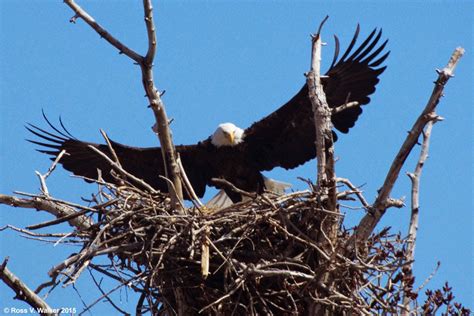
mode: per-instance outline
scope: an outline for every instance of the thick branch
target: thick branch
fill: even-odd
[[[182,203],[179,201],[183,199],[182,188],[182,184],[180,178],[180,169],[177,161],[177,157],[171,134],[169,127],[169,122],[163,101],[159,92],[154,83],[152,68],[156,50],[156,34],[153,19],[153,9],[151,0],[143,0],[144,11],[148,40],[148,49],[147,54],[142,60],[140,64],[142,75],[142,82],[151,107],[154,113],[157,125],[158,135],[162,148],[162,153],[165,166],[165,176],[170,179],[173,185],[173,189],[169,186],[169,190],[173,204],[180,210]]]
[[[327,15],[320,25],[317,33],[312,36],[312,45],[311,68],[307,76],[308,93],[311,102],[314,115],[316,138],[316,148],[318,169],[317,172],[317,187],[320,189],[328,188],[329,201],[329,211],[335,211],[337,203],[336,180],[334,169],[334,152],[332,134],[331,116],[332,112],[328,105],[321,81],[320,67],[321,59],[321,36],[320,34],[322,27],[328,18]]]
[[[438,71],[439,75],[431,96],[425,108],[414,124],[393,162],[387,175],[383,185],[373,206],[371,211],[364,216],[357,227],[354,235],[348,243],[348,250],[352,251],[355,245],[366,240],[370,235],[381,218],[384,214],[386,210],[387,201],[400,172],[400,171],[413,147],[417,144],[419,137],[427,123],[435,119],[434,111],[443,93],[444,87],[447,82],[453,75],[454,70],[457,64],[464,52],[464,48],[457,48],[452,55],[446,67],[442,70]]]
[[[309,98],[311,102],[314,118],[316,138],[317,174],[317,179],[316,186],[319,193],[328,196],[326,209],[332,212],[337,212],[337,196],[336,179],[334,167],[334,149],[333,144],[331,116],[332,112],[327,102],[321,80],[320,66],[321,62],[321,30],[328,17],[328,16],[322,21],[316,34],[312,35],[311,69],[307,75],[306,74]],[[331,255],[334,250],[333,244],[337,237],[339,217],[335,216],[327,215],[320,224],[319,232],[316,237],[317,242],[321,245],[322,250]],[[330,273],[323,273],[317,279],[317,283],[331,284],[333,279]],[[309,309],[318,314],[322,306],[311,302]]]
[[[433,125],[433,120],[427,124],[427,125],[425,130],[423,134],[423,141],[419,159],[415,169],[414,173],[407,173],[412,182],[412,202],[411,209],[412,209],[410,222],[409,226],[407,254],[406,261],[413,261],[414,257],[415,245],[416,237],[418,226],[419,198],[419,191],[420,179],[423,167],[428,157],[429,147],[430,138]]]
[[[18,198],[18,197],[0,194],[0,203],[15,207],[30,208],[47,211],[58,218],[61,218],[67,216],[72,216],[76,215],[77,211],[72,208],[62,204],[52,201],[46,197],[37,196],[30,199]],[[92,224],[91,219],[84,215],[76,217],[69,220],[69,224],[81,230],[88,229]]]
[[[169,121],[166,113],[165,108],[158,91],[155,86],[153,80],[152,65],[140,65],[142,72],[142,81],[148,98],[155,117],[158,134],[157,132],[162,148],[162,154],[165,165],[165,176],[171,180],[173,187],[169,187],[169,191],[175,207],[180,208],[178,200],[182,200],[182,187],[179,175],[179,166],[176,160],[176,154],[174,146],[172,142],[171,133],[169,127]]]
[[[13,290],[16,294],[15,298],[25,302],[35,309],[36,309],[36,312],[42,315],[57,315],[51,307],[42,299],[31,290],[28,286],[9,270],[6,266],[8,259],[6,259],[0,267],[0,277],[5,284]]]

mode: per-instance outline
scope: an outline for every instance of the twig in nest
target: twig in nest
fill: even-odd
[[[179,154],[177,154],[177,163],[180,169],[180,176],[181,176],[184,187],[188,194],[192,199],[193,204],[200,209],[204,206],[197,195],[196,194],[188,178],[181,161]]]
[[[364,207],[365,209],[369,209],[370,206],[363,195],[362,196],[362,192],[356,187],[347,179],[338,177],[336,180],[338,182],[343,183],[353,191],[356,195]]]
[[[148,184],[146,182],[123,169],[118,162],[115,162],[108,157],[108,156],[98,149],[92,145],[88,145],[88,149],[89,148],[95,152],[108,162],[113,168],[117,170],[135,183],[150,191],[152,193],[156,193],[157,191],[152,187]]]
[[[253,199],[254,199],[258,196],[257,195],[256,193],[251,193],[240,189],[230,182],[224,179],[216,178],[212,178],[211,181],[216,184],[226,187],[237,193],[250,198]]]

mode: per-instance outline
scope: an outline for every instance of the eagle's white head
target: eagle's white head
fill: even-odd
[[[231,123],[223,123],[218,126],[216,130],[211,137],[211,142],[214,146],[218,147],[223,146],[234,146],[242,142],[244,137],[244,130],[238,127]]]

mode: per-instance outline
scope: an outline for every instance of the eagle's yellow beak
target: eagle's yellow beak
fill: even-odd
[[[234,144],[235,136],[235,132],[231,132],[233,133],[229,133],[225,135],[227,136],[229,140],[232,145]]]

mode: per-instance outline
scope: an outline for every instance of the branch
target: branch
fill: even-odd
[[[46,173],[46,174],[43,175],[37,171],[35,171],[35,172],[38,177],[40,181],[41,191],[45,196],[49,196],[49,191],[46,184],[46,180],[51,174],[55,169],[57,165],[65,153],[66,153],[65,150],[62,150],[55,159],[54,161]]]
[[[372,207],[372,210],[363,217],[356,229],[354,234],[347,244],[347,250],[352,251],[356,245],[367,240],[384,214],[386,210],[387,201],[400,172],[400,171],[413,147],[417,144],[418,139],[424,128],[429,122],[439,118],[433,113],[443,94],[444,87],[449,79],[453,76],[454,69],[464,53],[464,48],[458,47],[453,53],[446,67],[442,70],[437,70],[439,76],[436,82],[431,96],[425,108],[414,124],[393,162],[387,175],[383,185]]]
[[[329,144],[325,144],[327,140],[326,136],[331,133],[331,114],[322,85],[320,75],[321,51],[321,38],[320,33],[323,26],[328,17],[326,17],[321,23],[316,34],[311,35],[312,43],[311,66],[310,71],[306,74],[307,80],[309,98],[311,102],[314,115],[314,119],[316,136],[317,170],[317,187],[320,189],[326,186],[327,177],[326,170],[327,166],[326,149]]]
[[[224,179],[216,178],[212,178],[211,181],[215,184],[219,185],[223,187],[226,187],[235,192],[243,196],[250,197],[248,198],[254,199],[258,196],[257,195],[256,193],[251,193],[240,189],[230,182]]]
[[[89,229],[92,224],[92,220],[84,215],[76,217],[77,211],[72,208],[58,203],[50,200],[48,197],[36,196],[30,199],[18,198],[18,197],[0,194],[0,203],[14,207],[31,208],[46,211],[58,218],[62,218],[67,216],[72,218],[68,220],[70,225],[75,227],[80,230],[84,230]]]
[[[152,5],[151,0],[144,0],[143,2],[146,26],[148,39],[148,49],[147,53],[145,57],[145,62],[150,65],[152,64],[156,53],[156,46],[157,42],[156,37],[156,32],[153,19],[153,9]]]
[[[111,159],[104,153],[92,145],[88,145],[89,150],[90,149],[99,155],[109,163],[111,167],[112,167],[126,177],[134,182],[134,183],[139,185],[146,189],[150,192],[152,193],[156,193],[157,191],[147,183],[143,180],[124,170],[121,166],[118,160],[117,162],[116,162]]]
[[[173,205],[178,209],[182,209],[182,202],[183,197],[182,190],[182,186],[180,178],[180,171],[176,156],[176,152],[169,127],[169,122],[161,96],[157,88],[155,87],[152,70],[154,57],[156,52],[156,37],[155,28],[153,20],[151,0],[143,0],[144,11],[148,38],[148,51],[146,57],[142,59],[140,66],[142,73],[142,82],[151,107],[155,116],[158,131],[158,135],[162,149],[163,160],[165,165],[165,177],[169,178],[173,184],[174,190],[169,187],[170,194]]]
[[[318,192],[322,195],[327,195],[327,204],[326,209],[331,212],[337,212],[337,192],[335,170],[334,152],[331,117],[332,112],[327,102],[323,87],[321,80],[320,68],[321,58],[321,47],[322,43],[321,36],[321,30],[328,17],[327,15],[319,27],[317,33],[311,36],[312,40],[311,69],[306,75],[307,79],[308,92],[313,111],[316,137],[317,173],[317,180],[316,187]],[[326,251],[330,253],[332,249],[332,243],[337,237],[339,217],[335,216],[328,216],[321,223],[320,232],[325,231],[327,236],[321,233],[318,233],[317,240],[323,244]]]
[[[151,0],[143,0],[144,11],[148,40],[148,46],[147,55],[144,57],[134,51],[114,37],[102,27],[84,10],[72,0],[63,0],[76,14],[70,21],[74,23],[78,17],[82,19],[98,33],[102,37],[122,53],[134,60],[140,67],[142,75],[142,81],[150,106],[153,111],[157,125],[158,135],[162,149],[162,154],[165,170],[165,177],[169,178],[174,188],[174,190],[168,182],[168,190],[173,204],[177,209],[182,210],[181,201],[183,199],[181,181],[179,175],[179,167],[176,161],[176,154],[174,144],[173,144],[167,116],[160,94],[156,88],[154,83],[152,70],[154,57],[156,52],[156,35],[152,12],[153,10]]]
[[[97,282],[97,281],[92,272],[91,269],[88,269],[88,271],[93,281],[97,288],[101,293],[102,294],[102,298],[104,298],[119,312],[124,315],[131,315],[129,314],[116,305],[106,292],[102,289],[101,284],[101,282]]]
[[[64,0],[64,3],[70,7],[75,13],[74,17],[70,19],[70,23],[76,23],[77,18],[81,18],[103,38],[113,46],[118,49],[121,54],[124,54],[129,57],[136,62],[140,63],[143,57],[111,35],[111,34],[95,21],[93,17],[91,16],[84,10],[72,0]]]
[[[413,173],[407,173],[412,182],[411,203],[411,214],[408,234],[406,255],[405,260],[410,263],[408,272],[411,274],[413,267],[416,240],[418,227],[419,215],[419,195],[420,179],[423,167],[428,157],[431,133],[433,125],[436,121],[429,121],[423,134],[423,142],[418,162]],[[411,298],[405,294],[403,300],[404,310],[408,312],[410,311],[410,306]]]
[[[36,309],[36,312],[42,315],[57,315],[51,307],[41,298],[37,295],[22,281],[15,275],[6,267],[9,258],[6,258],[0,267],[0,277],[5,284],[13,290],[16,294],[15,298],[25,302],[35,309]]]
[[[351,183],[348,179],[344,178],[337,178],[336,181],[344,184],[352,190],[352,192],[354,192],[366,210],[370,207],[368,203],[360,190]]]
[[[180,172],[182,183],[189,197],[193,203],[197,208],[201,210],[204,206],[197,195],[196,194],[188,178],[181,161],[179,154],[177,156],[177,161],[180,171]]]

